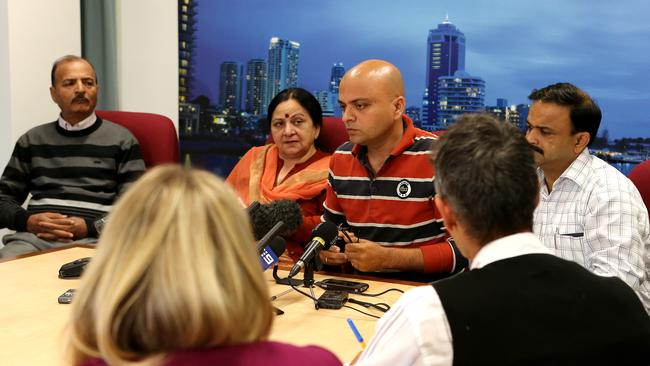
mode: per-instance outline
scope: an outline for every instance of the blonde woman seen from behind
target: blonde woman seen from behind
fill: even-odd
[[[248,218],[233,192],[224,182],[207,172],[175,166],[165,166],[150,170],[119,200],[102,234],[96,254],[84,276],[72,308],[67,351],[71,365],[201,365],[205,364],[244,365],[266,364],[289,365],[341,365],[332,353],[317,347],[299,347],[267,340],[273,320],[273,313],[266,284],[255,251]]]

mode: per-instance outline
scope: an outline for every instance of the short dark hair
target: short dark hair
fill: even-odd
[[[55,87],[55,74],[57,69],[60,65],[68,62],[77,61],[83,61],[89,64],[95,75],[95,82],[97,85],[98,81],[97,74],[91,62],[84,58],[79,56],[73,55],[66,55],[55,60],[52,66],[51,71],[51,85]]]
[[[590,136],[589,146],[595,141],[602,116],[601,110],[596,102],[587,93],[570,83],[563,82],[553,84],[540,89],[534,89],[528,97],[530,100],[556,104],[570,108],[570,118],[572,125],[572,134],[579,132],[588,132]]]
[[[517,128],[509,123],[498,122],[494,117],[486,114],[467,114],[461,116],[454,125],[432,144],[432,159],[435,169],[435,183],[436,193],[450,204],[457,217],[469,234],[484,244],[504,236],[532,230],[533,220],[533,212],[536,206],[539,187],[533,151],[524,137]]]
[[[302,107],[306,109],[313,122],[315,127],[321,128],[323,123],[322,116],[322,109],[320,104],[316,98],[311,93],[304,89],[300,88],[290,88],[280,91],[271,101],[267,110],[267,126],[270,128],[272,121],[272,117],[273,113],[279,104],[291,99],[296,100]]]

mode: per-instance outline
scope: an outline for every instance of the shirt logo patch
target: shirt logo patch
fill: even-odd
[[[403,180],[398,183],[396,191],[398,196],[403,199],[408,197],[409,196],[411,192],[411,188],[410,184],[407,180]]]

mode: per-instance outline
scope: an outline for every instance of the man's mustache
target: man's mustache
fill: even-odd
[[[529,144],[530,148],[534,151],[542,155],[544,155],[544,151],[539,147],[531,144]]]
[[[88,102],[88,99],[83,96],[78,96],[73,99],[73,102]]]

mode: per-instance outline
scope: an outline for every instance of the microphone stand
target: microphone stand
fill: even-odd
[[[273,308],[275,315],[283,315],[284,313],[284,311],[274,306],[273,307]]]
[[[323,265],[318,256],[315,256],[313,259],[305,263],[303,279],[302,280],[294,278],[280,278],[278,274],[278,265],[274,266],[272,274],[275,281],[279,284],[289,285],[294,287],[299,285],[302,283],[304,287],[309,288],[310,294],[314,302],[315,308],[317,311],[319,308],[318,299],[316,298],[313,290],[314,286],[314,271],[322,269]]]
[[[291,286],[298,286],[303,283],[303,280],[295,278],[283,278],[279,277],[278,272],[278,265],[275,265],[272,274],[274,279],[277,284],[279,284]]]
[[[291,286],[299,286],[303,281],[299,279],[289,278],[280,278],[278,274],[278,270],[279,268],[277,264],[273,268],[272,275],[276,283],[279,284]],[[274,306],[273,307],[276,315],[280,315],[284,314],[284,311]],[[280,295],[271,297],[271,301],[275,300],[278,297],[284,295],[286,292]],[[291,287],[288,291],[292,291]]]
[[[277,295],[275,295],[271,296],[271,302],[272,302],[282,296],[294,290],[292,289],[294,288],[289,288],[289,289]],[[285,312],[277,307],[273,306],[274,311],[276,315],[281,315]]]
[[[317,311],[319,308],[318,301],[316,300],[313,289],[314,285],[314,260],[307,262],[304,268],[303,286],[308,287],[312,298],[314,302],[315,308]]]

